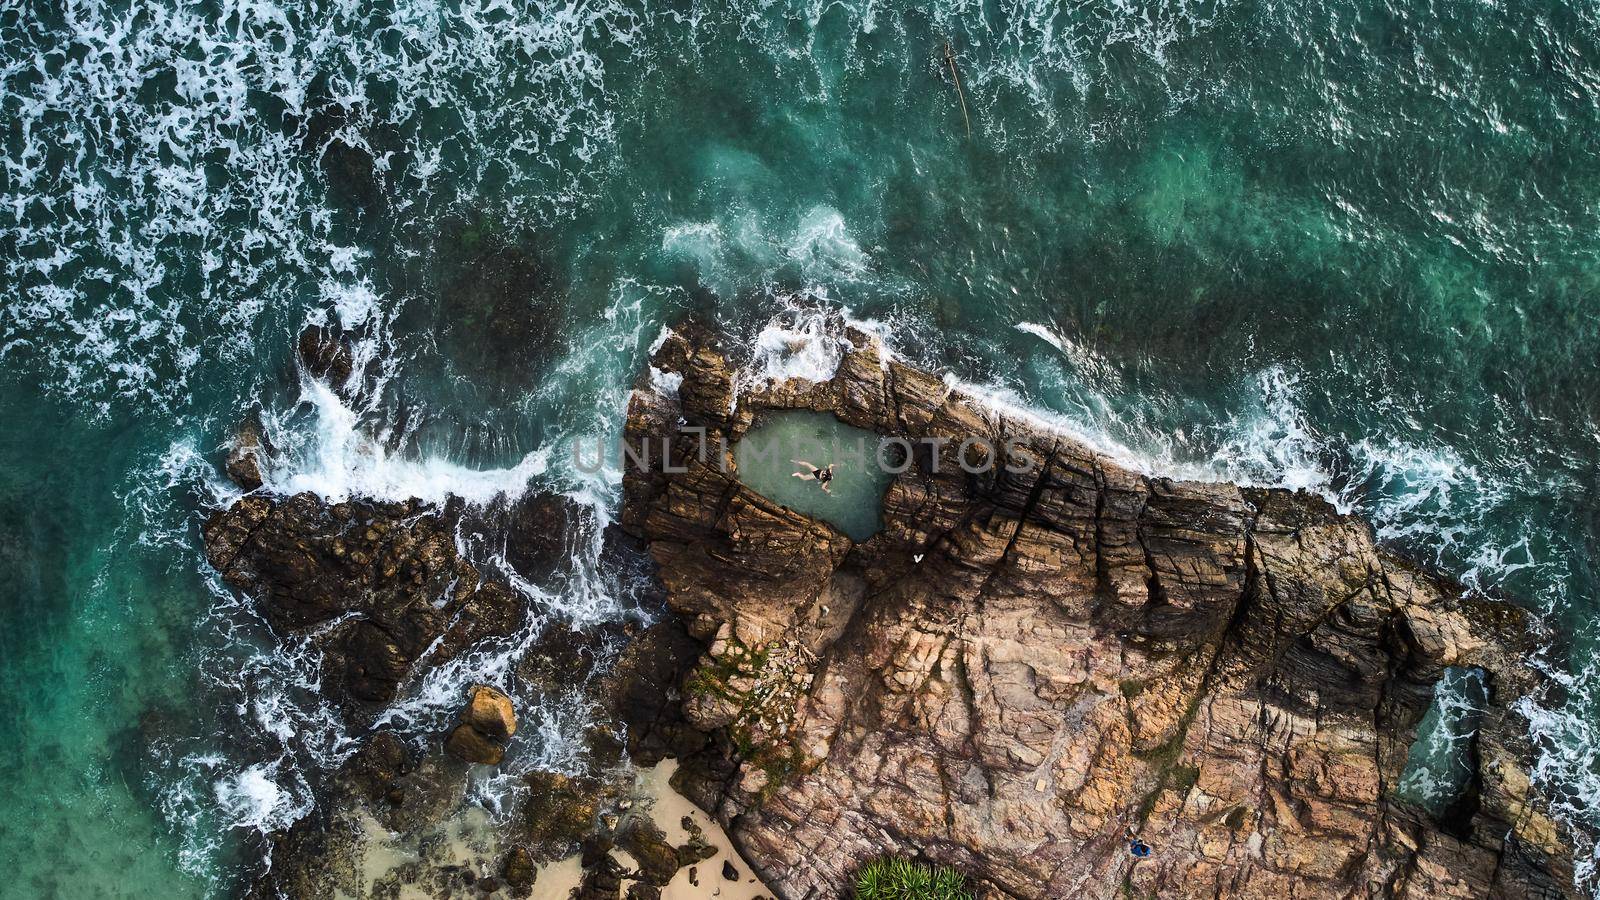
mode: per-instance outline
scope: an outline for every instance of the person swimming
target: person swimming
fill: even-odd
[[[830,463],[825,467],[819,467],[803,460],[795,459],[791,461],[797,465],[804,467],[809,471],[792,473],[792,477],[808,481],[815,480],[824,492],[832,494],[829,484],[833,479],[835,464]]]

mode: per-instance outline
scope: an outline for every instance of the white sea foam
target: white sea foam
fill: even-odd
[[[2,150],[7,177],[0,189],[0,244],[47,250],[1,259],[13,281],[12,301],[0,306],[0,360],[24,356],[45,368],[46,383],[108,411],[113,403],[133,403],[151,412],[183,403],[195,372],[204,362],[249,359],[268,312],[298,309],[306,288],[338,275],[338,313],[345,318],[373,299],[337,233],[317,164],[333,139],[360,148],[375,130],[399,137],[405,152],[375,155],[374,169],[395,185],[394,208],[406,210],[445,174],[459,192],[510,176],[500,195],[511,217],[534,221],[564,216],[591,194],[616,131],[600,44],[634,45],[643,34],[644,19],[621,3],[601,2],[576,8],[556,3],[468,0],[442,12],[427,0],[403,0],[384,9],[351,3],[309,12],[296,3],[252,5],[235,15],[213,16],[152,0],[121,4],[90,0],[61,8],[68,27],[55,29],[27,18],[8,26],[0,85],[17,139]],[[426,109],[450,109],[459,127],[433,130],[422,125]],[[367,95],[372,78],[389,97],[382,104]],[[318,119],[340,123],[329,136],[315,131]]]
[[[831,206],[819,205],[811,208],[801,216],[792,238],[785,249],[785,257],[800,263],[804,272],[813,279],[833,279],[858,276],[866,270],[869,260],[857,242],[840,212]]]
[[[757,335],[752,349],[753,356],[745,371],[751,378],[765,382],[779,382],[796,379],[814,382],[826,381],[832,378],[849,347],[848,341],[831,326],[826,315],[818,314],[798,314],[792,321],[772,320]]]
[[[296,789],[286,789],[280,782],[281,775],[276,764],[257,764],[217,780],[214,785],[215,795],[219,805],[237,826],[257,829],[266,832],[274,831],[288,826],[309,811],[314,802],[303,784]]]
[[[1325,464],[1326,442],[1308,422],[1298,399],[1298,379],[1277,365],[1258,372],[1256,378],[1261,404],[1259,408],[1231,420],[1224,428],[1226,438],[1212,456],[1210,465],[1220,478],[1246,485],[1279,487],[1321,494],[1346,512],[1351,511],[1348,503],[1334,491]]]
[[[270,460],[263,474],[266,486],[275,493],[292,494],[308,491],[333,502],[355,496],[398,501],[414,499],[441,505],[453,495],[474,503],[487,503],[500,496],[519,497],[533,478],[547,471],[550,451],[543,447],[527,454],[515,466],[495,469],[474,469],[441,457],[416,458],[390,449],[388,431],[373,432],[363,425],[360,415],[325,382],[306,378],[302,400],[313,412],[312,426],[303,432],[277,418],[268,421],[273,444],[287,449],[285,454]]]
[[[817,204],[795,214],[792,220],[786,216],[759,217],[748,210],[734,209],[718,220],[681,222],[664,229],[661,244],[662,255],[693,261],[701,282],[723,297],[733,297],[753,285],[771,284],[780,272],[796,274],[813,286],[848,284],[863,281],[870,276],[870,261],[843,215],[833,206]]]

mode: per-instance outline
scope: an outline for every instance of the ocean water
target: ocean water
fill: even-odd
[[[1466,581],[1535,609],[1563,639],[1543,661],[1560,690],[1524,700],[1561,815],[1593,818],[1600,793],[1600,571],[1600,159],[1600,11],[1592,4],[1396,0],[1093,2],[549,3],[534,0],[17,3],[0,7],[0,704],[10,741],[0,785],[0,895],[29,898],[225,895],[256,835],[305,814],[315,777],[349,752],[351,738],[315,693],[314,660],[285,650],[202,563],[197,524],[232,493],[215,467],[238,422],[259,416],[277,452],[267,475],[275,490],[482,500],[531,487],[571,493],[607,520],[619,500],[617,472],[585,473],[564,447],[616,437],[627,390],[664,325],[692,312],[748,350],[750,376],[826,374],[835,358],[817,309],[850,315],[904,356],[1002,402],[1045,417],[1148,470],[1314,489],[1371,518],[1384,540]],[[352,329],[365,376],[339,393],[306,377],[292,361],[294,335],[317,322]],[[583,568],[566,584],[526,589],[546,628],[617,615],[616,587]],[[392,716],[422,721],[446,708],[455,679],[504,676],[506,658],[489,654],[411,687]],[[533,757],[559,762],[575,722],[551,704]]]

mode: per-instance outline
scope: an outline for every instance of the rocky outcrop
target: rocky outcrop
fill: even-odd
[[[261,487],[264,482],[260,464],[264,453],[264,438],[259,424],[253,418],[241,424],[229,449],[224,468],[228,478],[245,491],[252,491]]]
[[[630,402],[626,441],[673,447],[670,468],[659,453],[626,471],[624,527],[647,543],[686,638],[654,634],[657,660],[622,664],[677,677],[669,691],[634,688],[626,707],[634,750],[687,753],[678,783],[722,821],[766,882],[784,898],[838,897],[858,864],[884,854],[918,855],[962,869],[999,897],[1571,897],[1571,853],[1530,783],[1527,726],[1511,704],[1536,690],[1529,619],[1515,607],[1469,595],[1376,545],[1369,527],[1310,495],[1141,475],[1038,422],[989,407],[935,377],[894,360],[868,335],[841,329],[842,359],[831,379],[745,386],[713,334],[689,325],[666,338]],[[883,497],[883,532],[860,544],[741,485],[728,449],[764,410],[806,407],[912,443],[911,464]],[[1471,753],[1476,777],[1448,817],[1438,820],[1393,795],[1436,680],[1447,666],[1481,667],[1491,692]],[[993,448],[995,466],[956,466],[962,444]],[[1131,828],[1156,850],[1135,866],[1125,837]]]
[[[615,649],[636,630],[636,624],[610,623],[576,631],[552,621],[521,647],[507,685],[521,697],[559,703],[574,719],[593,723],[581,737],[590,775],[570,775],[511,765],[519,721],[510,694],[482,683],[465,688],[459,716],[447,725],[369,728],[408,683],[483,642],[516,634],[523,624],[523,600],[501,581],[462,559],[461,544],[498,556],[502,547],[520,547],[518,574],[530,580],[553,580],[578,540],[592,538],[593,518],[584,519],[566,499],[539,498],[484,509],[354,500],[330,505],[309,493],[287,498],[256,492],[214,515],[203,530],[209,559],[227,582],[250,597],[281,640],[306,643],[320,652],[323,694],[343,708],[357,747],[333,772],[317,773],[315,809],[267,842],[259,868],[242,888],[247,897],[305,899],[380,896],[529,896],[540,864],[561,858],[581,845],[601,847],[584,865],[585,896],[618,898],[623,884],[642,897],[711,850],[704,840],[669,846],[652,825],[635,772],[619,764],[623,747],[602,697],[616,684],[641,707],[664,705],[656,673],[664,665],[670,682],[697,646],[678,628],[675,639],[638,638],[639,648],[658,647],[656,664],[614,668]],[[501,822],[492,821],[469,790],[470,764],[501,765],[501,777],[517,779],[518,808]],[[600,544],[608,566],[631,577],[649,563],[628,538],[615,534]],[[641,871],[623,870],[608,851],[619,843],[638,855]]]
[[[470,764],[491,762],[463,752],[463,739],[492,752],[498,764],[517,728],[510,697],[497,689],[478,684],[469,689],[458,722],[446,732],[408,734],[388,726],[369,734],[343,765],[320,780],[315,810],[272,838],[263,866],[246,888],[248,897],[329,900],[341,897],[438,896],[528,897],[540,863],[563,857],[585,839],[610,834],[626,820],[617,815],[634,788],[631,774],[616,767],[619,750],[596,734],[588,756],[606,777],[576,777],[535,769],[519,776],[520,809],[500,823],[490,819],[469,790]],[[517,680],[536,696],[555,696],[558,687],[582,686],[594,677],[596,637],[555,629],[534,643],[516,672]]]
[[[331,326],[308,325],[302,329],[297,339],[296,350],[304,370],[313,377],[327,381],[336,390],[344,390],[356,368],[353,336]]]
[[[208,558],[227,583],[254,597],[267,622],[281,635],[306,641],[323,654],[323,692],[338,702],[353,722],[366,722],[395,698],[401,683],[422,666],[439,665],[488,637],[511,635],[523,621],[522,603],[505,585],[484,577],[458,554],[453,528],[455,513],[428,508],[417,502],[383,503],[356,500],[329,505],[310,493],[284,498],[252,494],[213,516],[203,530]]]

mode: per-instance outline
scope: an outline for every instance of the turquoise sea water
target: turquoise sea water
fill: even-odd
[[[614,509],[616,478],[584,476],[559,449],[578,436],[615,436],[627,389],[661,326],[691,311],[717,323],[771,372],[827,362],[785,355],[817,303],[874,324],[901,355],[1060,421],[1129,459],[1166,472],[1314,488],[1371,517],[1384,538],[1485,590],[1505,592],[1543,613],[1569,644],[1549,665],[1566,690],[1533,706],[1547,780],[1570,815],[1593,815],[1600,765],[1599,578],[1600,354],[1600,10],[1587,3],[1274,2],[574,3],[383,0],[373,3],[23,2],[0,8],[0,700],[12,747],[0,779],[0,896],[164,896],[224,893],[250,835],[304,813],[311,778],[346,752],[346,737],[310,687],[311,661],[280,652],[247,607],[220,591],[198,556],[197,522],[228,494],[214,466],[237,421],[259,412],[280,454],[268,476],[278,490],[485,498],[533,482]],[[348,403],[301,377],[289,350],[306,322],[338,322],[359,332],[371,375]],[[609,614],[608,598],[583,583],[535,602],[582,618]],[[943,52],[949,42],[972,122],[970,139]],[[424,715],[433,695],[420,686],[406,714]]]

